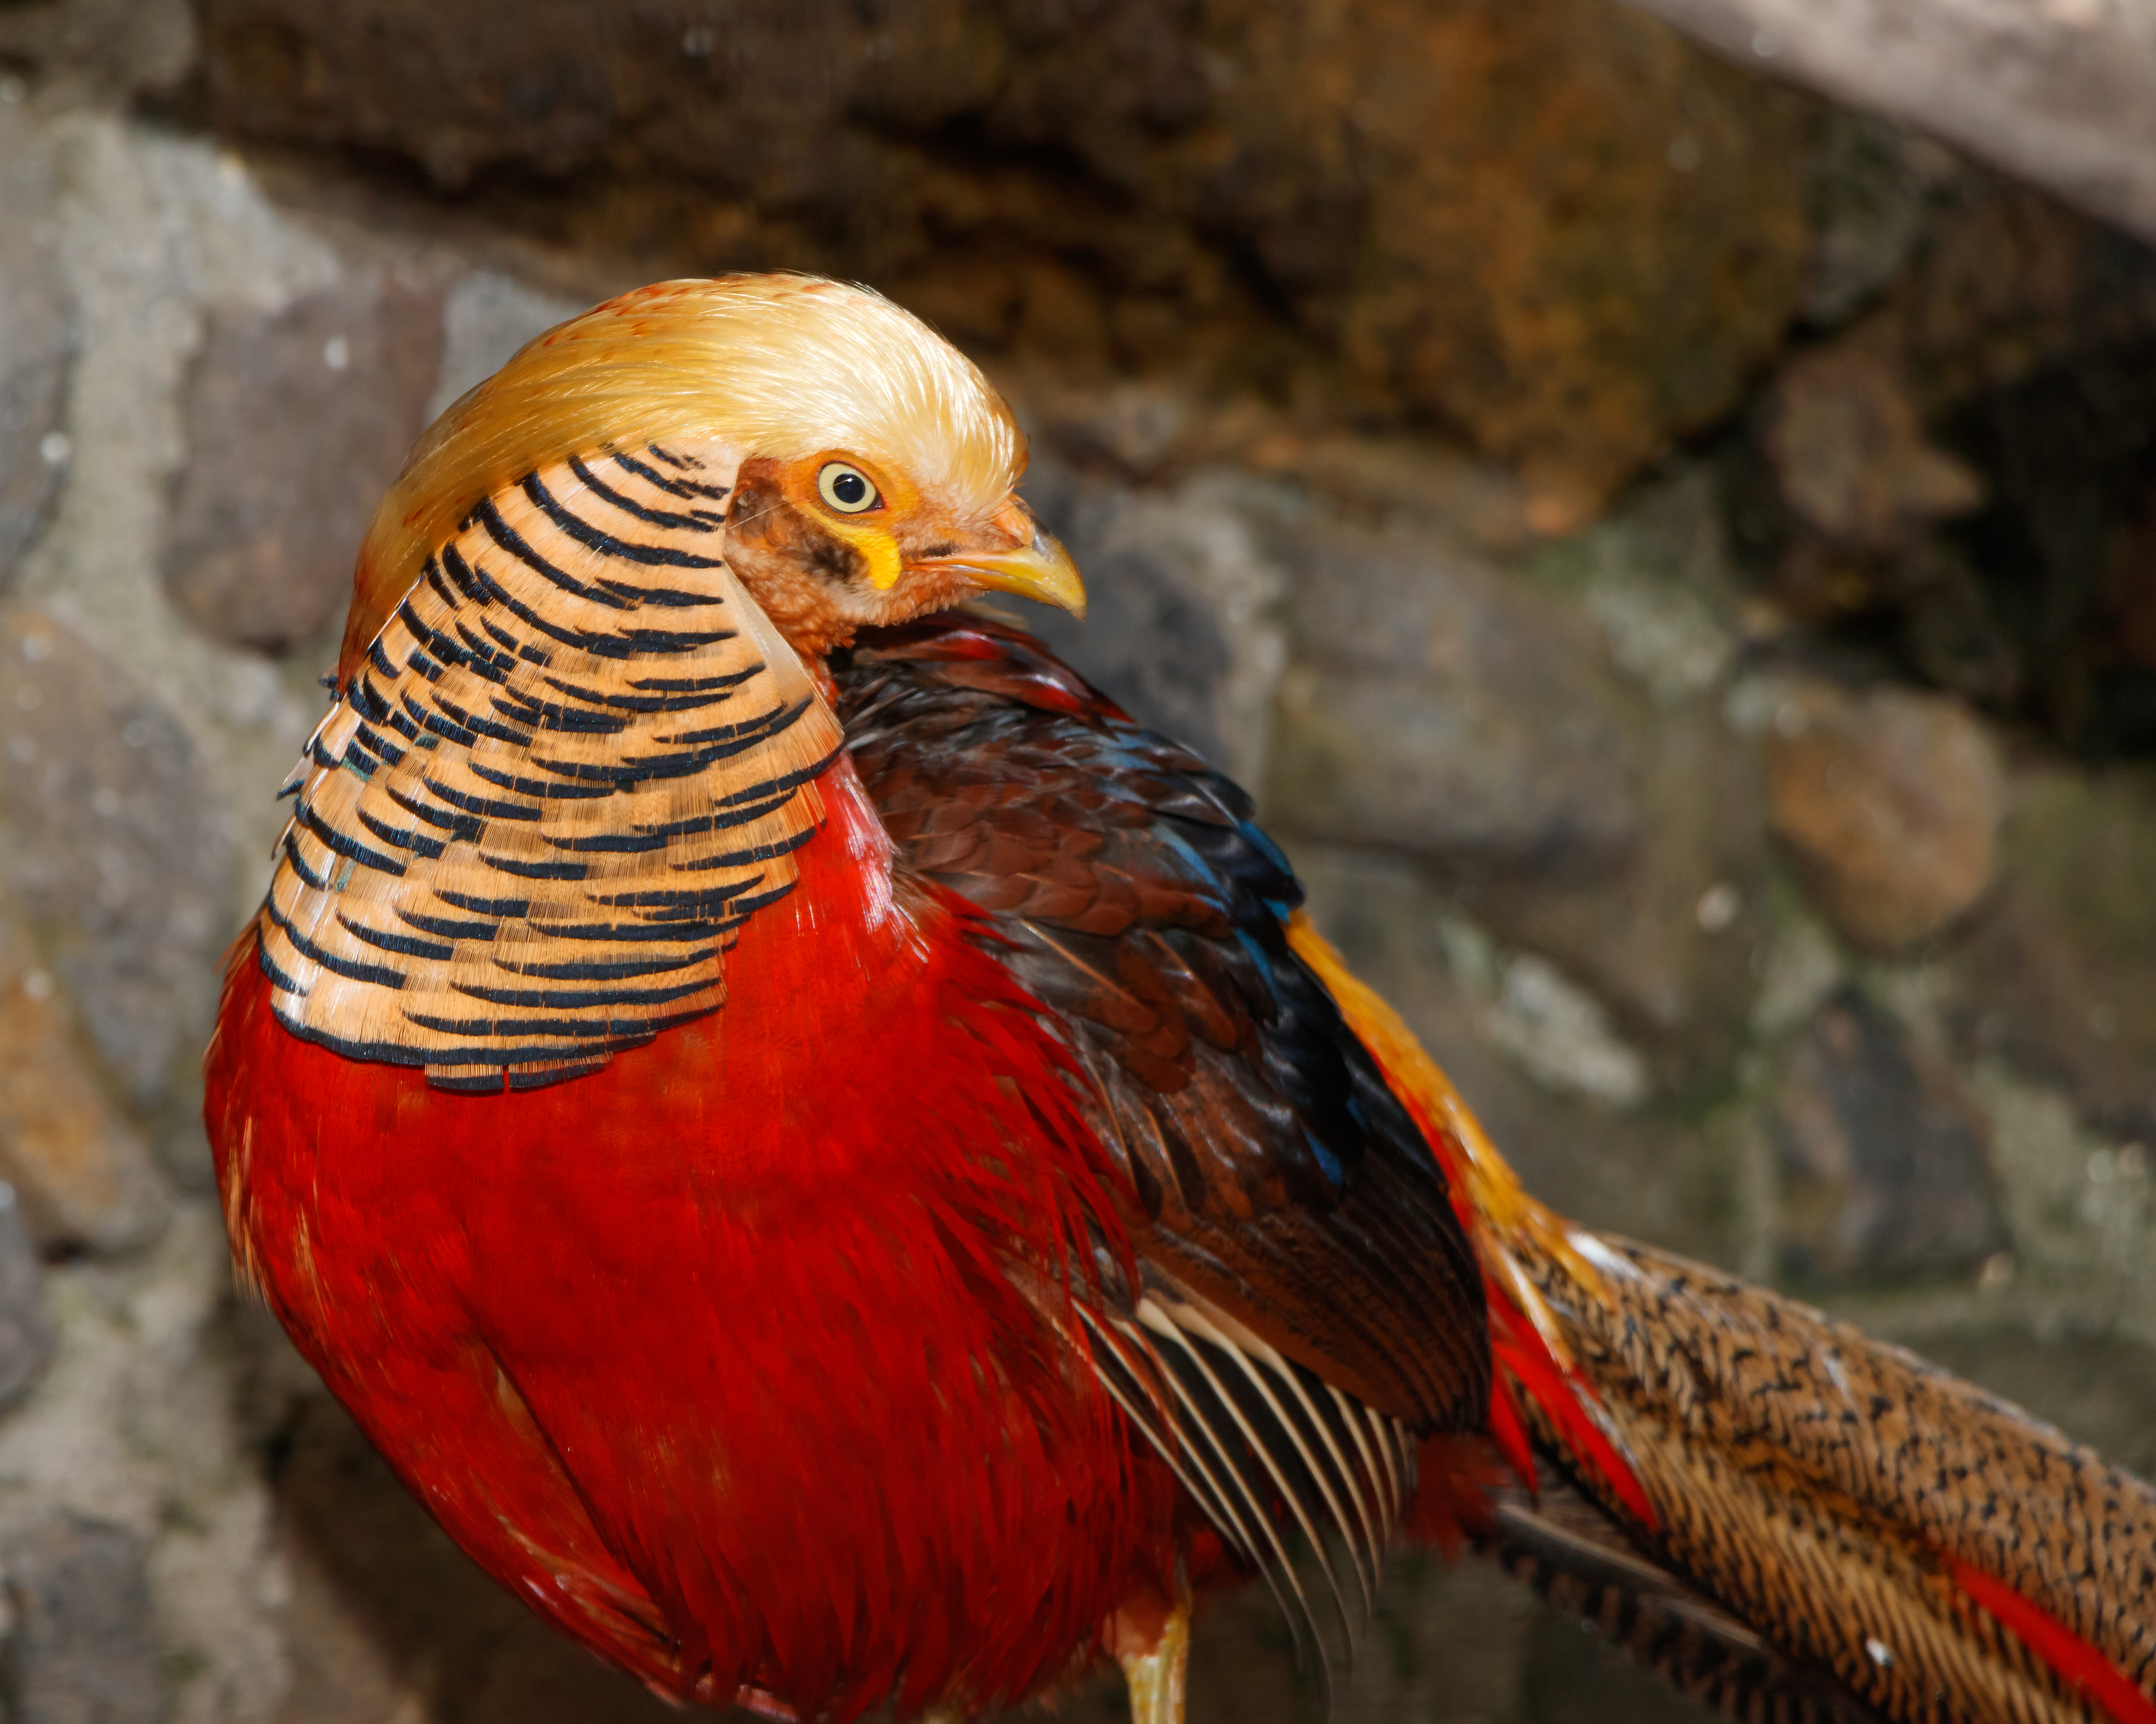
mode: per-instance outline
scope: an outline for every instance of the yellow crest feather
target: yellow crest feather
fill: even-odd
[[[791,459],[831,448],[850,450],[896,466],[957,518],[984,517],[1003,503],[1024,469],[1025,442],[1006,405],[973,364],[911,314],[865,288],[797,274],[664,281],[615,298],[535,338],[491,377],[460,398],[424,434],[373,519],[362,548],[340,667],[346,675],[434,551],[478,501],[545,463],[603,445],[686,439],[732,447],[743,457]]]

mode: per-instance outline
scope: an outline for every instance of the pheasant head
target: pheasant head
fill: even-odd
[[[974,367],[913,317],[865,289],[782,275],[665,283],[613,300],[541,336],[450,408],[424,437],[368,531],[338,669],[336,701],[286,789],[297,798],[263,917],[260,952],[285,1027],[352,1056],[423,1066],[436,1085],[484,1090],[564,1080],[721,1003],[726,952],[752,914],[787,895],[826,808],[819,786],[844,744],[821,659],[864,626],[894,623],[993,589],[1080,609],[1084,593],[1070,560],[1014,494],[1026,449],[1009,409]]]
[[[620,296],[540,336],[449,408],[424,437],[374,519],[364,547],[343,655],[350,668],[433,552],[478,502],[553,461],[620,450],[636,461],[649,446],[694,457],[704,505],[725,499],[725,559],[782,636],[808,657],[845,644],[859,627],[894,623],[997,589],[1083,613],[1085,592],[1071,561],[1014,492],[1026,464],[1026,442],[1006,405],[976,367],[916,318],[870,290],[823,279],[776,274],[663,283]]]

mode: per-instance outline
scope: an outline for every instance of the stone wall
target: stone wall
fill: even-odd
[[[660,1707],[539,1630],[431,1531],[261,1316],[231,1295],[196,1105],[222,950],[262,890],[282,777],[318,713],[359,526],[421,425],[531,335],[595,298],[666,273],[793,264],[867,276],[941,321],[1004,381],[1036,434],[1029,495],[1079,555],[1095,613],[1036,623],[1108,689],[1250,783],[1306,877],[1317,917],[1428,1039],[1535,1188],[1578,1217],[1793,1286],[2040,1409],[2134,1467],[2156,1466],[2156,894],[2155,257],[1922,137],[1741,76],[1604,0],[716,5],[531,0],[515,14],[459,0],[19,0],[0,13],[0,1532],[6,1716],[28,1723],[485,1724],[658,1718]],[[1691,1716],[1489,1572],[1403,1559],[1337,1716],[1513,1724]],[[1267,1602],[1224,1605],[1201,1631],[1200,1717],[1317,1717]]]

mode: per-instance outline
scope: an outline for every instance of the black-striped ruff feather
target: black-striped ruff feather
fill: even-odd
[[[726,566],[724,508],[735,464],[717,451],[604,449],[544,467],[479,504],[431,557],[346,683],[286,789],[298,797],[259,926],[279,1018],[296,1033],[353,1056],[424,1066],[438,1085],[525,1087],[574,1075],[721,1003],[723,955],[747,917],[791,888],[792,854],[822,818],[812,780],[837,751],[840,733],[801,663]]]

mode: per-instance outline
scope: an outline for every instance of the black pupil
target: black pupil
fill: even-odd
[[[837,502],[848,506],[858,505],[866,500],[868,494],[868,484],[859,474],[845,471],[835,476],[832,483],[832,493]]]

